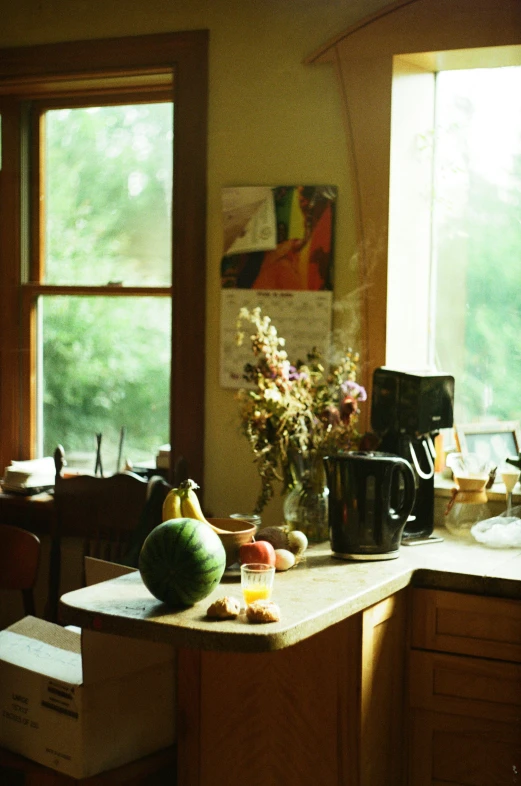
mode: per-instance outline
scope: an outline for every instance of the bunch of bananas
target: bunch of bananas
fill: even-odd
[[[174,488],[169,491],[164,501],[162,511],[162,521],[179,518],[192,518],[208,524],[215,532],[223,534],[223,531],[216,527],[206,519],[202,511],[200,503],[195,490],[200,487],[193,480],[189,479],[181,482],[177,488]]]

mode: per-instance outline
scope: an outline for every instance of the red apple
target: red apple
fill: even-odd
[[[271,543],[267,541],[257,541],[241,545],[239,549],[239,560],[241,564],[252,563],[258,563],[270,565],[275,565],[276,557],[275,550]]]

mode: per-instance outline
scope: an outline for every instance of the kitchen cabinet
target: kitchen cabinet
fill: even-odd
[[[178,782],[195,786],[213,786],[217,783],[241,784],[247,781],[250,786],[279,786],[284,783],[297,783],[301,786],[403,786],[403,762],[402,727],[399,710],[403,693],[406,613],[405,592],[401,592],[291,647],[269,653],[244,653],[183,650],[179,653],[178,668],[183,677],[178,686]]]
[[[505,786],[521,782],[521,601],[486,597],[427,589],[413,589],[412,596],[411,648],[408,667],[409,673],[409,786],[436,786],[449,783],[453,786]]]
[[[308,786],[421,786],[425,784],[480,784],[513,783],[512,756],[519,742],[517,669],[520,665],[521,550],[504,552],[466,544],[442,531],[444,540],[431,547],[402,549],[399,559],[369,563],[350,563],[334,559],[327,544],[311,545],[299,567],[277,575],[274,598],[281,608],[281,622],[264,625],[250,625],[243,614],[235,620],[210,621],[204,610],[222,594],[240,595],[237,579],[230,576],[203,602],[182,610],[167,609],[147,592],[137,572],[66,594],[60,604],[64,623],[117,635],[169,643],[178,650],[177,689],[178,718],[177,729],[178,786],[244,786],[280,786],[287,783]],[[501,779],[496,778],[494,759],[501,760]],[[440,674],[446,658],[451,658],[449,674]],[[433,683],[435,668],[446,695]],[[427,667],[411,661],[428,655]],[[452,677],[456,665],[465,667],[464,680],[460,670]],[[484,682],[480,667],[492,676]],[[408,644],[414,626],[413,649]]]

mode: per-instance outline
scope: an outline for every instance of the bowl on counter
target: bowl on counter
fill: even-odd
[[[239,549],[241,545],[248,543],[252,541],[257,531],[257,526],[246,520],[227,517],[229,518],[209,518],[208,521],[216,527],[226,532],[218,533],[226,553],[226,566],[227,568],[239,561]]]

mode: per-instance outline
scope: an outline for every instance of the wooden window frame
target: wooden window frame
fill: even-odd
[[[170,433],[172,452],[170,480],[174,480],[174,467],[180,465],[202,484],[204,469],[204,411],[206,280],[206,187],[208,76],[208,30],[174,33],[54,44],[0,50],[0,112],[2,120],[2,167],[0,171],[0,465],[5,466],[12,460],[32,457],[34,449],[34,366],[31,353],[34,347],[34,301],[43,287],[31,276],[35,263],[30,257],[27,238],[38,238],[38,211],[33,208],[30,228],[24,218],[30,190],[22,152],[22,100],[33,99],[47,106],[74,95],[98,94],[106,85],[113,96],[150,96],[150,100],[168,99],[174,101],[174,168],[172,234],[172,288],[153,288],[153,293],[172,296],[172,339]],[[146,288],[99,288],[104,295],[116,296],[150,294]],[[48,295],[68,288],[44,286]],[[83,295],[96,294],[97,287],[84,287]]]

